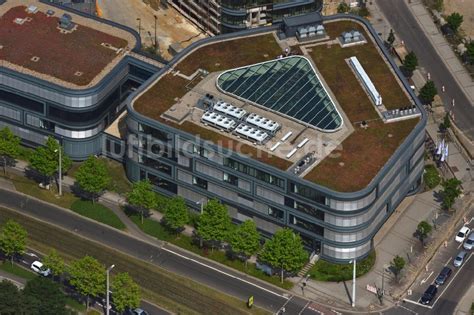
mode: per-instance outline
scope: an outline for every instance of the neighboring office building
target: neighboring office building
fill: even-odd
[[[293,1],[289,0],[267,1],[246,1],[224,0],[206,0],[194,1],[168,0],[177,10],[203,30],[212,35],[216,35],[222,33],[228,33],[266,25],[270,25],[282,22],[283,17],[290,16],[301,15],[309,12],[320,11],[322,6],[322,0],[311,0]]]
[[[121,102],[135,89],[159,69],[131,56],[130,50],[140,47],[138,37],[133,30],[111,23],[106,23],[50,5],[46,2],[28,1],[28,9],[23,1],[11,0],[0,5],[0,112],[0,127],[8,126],[16,134],[21,137],[24,143],[33,146],[43,144],[48,135],[54,136],[62,142],[68,155],[77,160],[84,159],[93,154],[100,154],[102,150],[103,131],[119,114]],[[61,18],[63,28],[58,27]],[[65,13],[72,17],[70,21]]]
[[[406,195],[416,192],[422,181],[423,166],[425,113],[400,72],[368,23],[361,19],[345,16],[355,22],[343,31],[360,30],[367,41],[362,48],[371,56],[368,61],[356,51],[365,69],[384,67],[382,80],[372,79],[384,98],[383,106],[373,104],[345,59],[329,60],[335,56],[352,55],[353,46],[341,47],[335,39],[342,34],[335,33],[331,23],[341,23],[332,18],[323,19],[328,37],[302,43],[302,47],[320,42],[322,49],[312,46],[307,55],[281,58],[289,42],[277,39],[282,30],[276,26],[250,30],[237,36],[230,34],[201,40],[187,48],[150,81],[133,95],[128,108],[129,155],[125,158],[127,174],[132,181],[148,178],[159,192],[172,196],[176,194],[185,198],[189,205],[197,209],[210,198],[217,198],[226,204],[234,221],[254,220],[263,235],[270,236],[279,228],[288,226],[300,233],[307,248],[319,252],[323,258],[334,261],[347,262],[352,259],[365,257],[373,247],[372,238]],[[357,82],[348,91],[343,88],[349,82]],[[337,69],[344,70],[344,77],[338,77]],[[299,25],[292,17],[289,25]],[[332,49],[343,49],[342,53],[333,53]],[[322,80],[315,66],[323,73]],[[307,25],[319,25],[317,20]],[[239,155],[236,150],[252,157]],[[285,27],[289,34],[295,30]],[[222,99],[229,104],[216,103]],[[389,84],[382,89],[378,84]]]

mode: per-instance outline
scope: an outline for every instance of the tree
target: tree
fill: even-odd
[[[451,123],[449,115],[449,113],[446,113],[444,117],[443,121],[440,125],[440,131],[445,131],[451,127]]]
[[[276,232],[270,240],[267,240],[262,250],[259,255],[259,260],[260,260],[268,264],[274,268],[279,268],[281,272],[281,282],[283,282],[284,274],[284,270],[294,272],[302,268],[308,258],[308,253],[304,250],[301,238],[299,234],[295,234],[290,228],[284,228]]]
[[[76,288],[77,292],[86,297],[86,307],[89,308],[89,296],[96,296],[100,293],[105,292],[106,271],[104,266],[91,256],[86,256],[81,259],[73,262],[69,269],[70,279],[70,283]]]
[[[457,33],[463,21],[463,16],[460,14],[456,12],[455,12],[450,15],[446,17],[446,21],[450,28],[456,33]]]
[[[141,295],[139,286],[135,283],[128,273],[119,273],[114,277],[112,282],[113,302],[115,307],[117,311],[122,312],[129,308],[135,308],[139,306],[141,299]]]
[[[462,183],[461,181],[455,178],[452,178],[447,180],[442,183],[443,190],[441,191],[442,199],[443,197],[442,205],[446,210],[450,210],[454,204],[456,200],[460,195],[463,191],[459,188]]]
[[[432,230],[432,226],[427,222],[426,221],[422,221],[418,224],[416,232],[422,244],[423,245],[424,245],[424,241],[429,234],[430,234]]]
[[[365,17],[363,18],[370,16],[370,12],[366,6],[363,6],[358,9],[357,14],[361,17]]]
[[[127,199],[128,203],[140,213],[141,217],[141,222],[143,225],[143,218],[145,214],[149,212],[149,209],[156,208],[157,204],[157,198],[156,194],[153,190],[153,187],[150,181],[148,179],[137,182],[135,182],[132,187],[132,191],[127,194]]]
[[[204,206],[203,213],[199,218],[197,229],[197,233],[201,240],[202,241],[210,242],[213,250],[215,244],[220,244],[221,242],[226,240],[229,232],[232,227],[231,219],[228,213],[226,206],[217,201],[216,199],[211,200]]]
[[[404,258],[398,255],[393,258],[393,259],[390,263],[391,268],[393,273],[394,273],[396,279],[399,281],[399,276],[401,272],[404,268],[406,264],[406,262]]]
[[[4,128],[0,130],[0,155],[3,161],[4,174],[6,174],[6,168],[8,163],[7,159],[13,159],[19,154],[20,146],[21,139],[13,134],[8,127],[4,127]]]
[[[47,179],[49,184],[52,177],[55,173],[59,172],[59,150],[61,150],[62,170],[63,174],[71,167],[72,163],[69,157],[64,154],[64,150],[54,138],[50,136],[47,140],[45,145],[37,148],[32,154],[30,158],[30,164],[31,168],[35,170]]]
[[[430,103],[434,100],[434,96],[438,93],[435,85],[433,81],[430,80],[426,82],[424,86],[420,89],[419,98],[425,103],[432,104]]]
[[[110,182],[110,177],[106,166],[103,160],[99,159],[94,156],[90,156],[79,168],[75,175],[76,180],[82,190],[83,190],[91,196],[92,202],[94,202],[99,195],[106,189]]]
[[[165,225],[169,227],[172,231],[177,231],[189,222],[189,215],[187,207],[185,201],[182,197],[175,197],[167,202],[164,212],[164,219]]]
[[[345,13],[349,11],[350,9],[349,5],[347,3],[343,2],[342,2],[338,5],[337,9],[337,13]]]
[[[403,62],[403,68],[410,78],[418,65],[418,61],[417,57],[413,51],[410,51],[406,56]]]
[[[59,257],[59,255],[55,249],[52,249],[43,259],[43,263],[45,267],[50,269],[52,274],[53,275],[59,277],[64,273],[65,269],[65,265],[64,261],[60,255]]]
[[[241,224],[234,229],[233,230],[229,237],[229,242],[231,246],[233,252],[237,254],[245,257],[245,261],[246,267],[248,258],[256,253],[260,247],[260,235],[257,230],[255,222],[251,220],[246,220]]]
[[[390,29],[390,32],[387,39],[387,43],[388,43],[391,48],[395,40],[395,37],[393,29]],[[416,59],[416,56],[415,57]]]
[[[11,263],[13,265],[13,258],[15,254],[23,254],[26,247],[27,231],[19,224],[12,220],[8,220],[5,224],[0,232],[0,248],[7,257],[10,257]]]
[[[60,285],[54,282],[49,279],[42,277],[36,277],[29,281],[28,281],[23,291],[23,295],[34,298],[36,301],[37,314],[46,315],[66,314],[66,298],[64,294],[61,290]]]
[[[7,280],[0,281],[0,314],[17,314],[19,311],[21,303],[21,295],[16,285],[14,285],[11,281]]]

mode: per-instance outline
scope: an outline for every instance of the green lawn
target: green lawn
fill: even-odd
[[[68,263],[85,255],[91,255],[105,265],[115,264],[114,272],[128,272],[133,279],[142,287],[143,297],[163,307],[176,314],[238,314],[270,314],[266,311],[258,308],[247,309],[244,301],[229,296],[187,278],[182,277],[142,260],[137,259],[102,245],[98,242],[91,241],[47,223],[39,221],[11,210],[0,208],[0,225],[10,218],[20,223],[23,227],[27,229],[29,237],[28,242],[29,246],[41,252],[48,252],[54,247]]]
[[[36,274],[15,264],[11,265],[10,261],[4,261],[4,262],[0,264],[0,269],[4,271],[5,272],[12,274],[27,280],[31,280],[37,276]]]
[[[125,230],[125,226],[123,222],[119,218],[112,210],[98,203],[93,203],[87,200],[76,200],[71,206],[71,210],[79,214],[100,222],[121,230]]]
[[[353,276],[353,264],[337,264],[329,262],[322,260],[318,260],[314,266],[310,269],[309,274],[312,279],[320,281],[336,282],[350,280]],[[359,277],[365,274],[370,271],[375,263],[376,257],[375,251],[372,251],[366,258],[362,260],[357,262],[356,267],[356,276]]]
[[[423,177],[424,177],[424,181],[426,185],[429,189],[433,189],[440,184],[441,180],[441,178],[437,169],[435,165],[426,165],[425,167],[425,171]]]
[[[274,276],[270,277],[257,268],[254,263],[248,263],[247,267],[245,267],[245,263],[239,260],[233,260],[227,257],[225,252],[217,250],[212,251],[210,250],[204,250],[198,247],[193,241],[191,237],[180,234],[178,236],[172,233],[157,221],[147,218],[144,219],[144,223],[142,225],[139,215],[133,215],[129,217],[141,230],[148,234],[161,240],[166,241],[187,250],[225,265],[250,275],[257,278],[268,282],[285,289],[291,289],[294,284],[286,279],[282,284],[278,276]]]
[[[57,196],[57,193],[55,184],[52,184],[52,189],[50,190],[43,189],[38,186],[38,183],[25,177],[12,174],[8,174],[7,176],[13,183],[17,191],[21,192],[45,201],[59,206],[65,208],[70,208],[73,203],[79,199],[74,195],[68,192],[63,191],[63,195],[61,197]]]
[[[80,312],[84,312],[86,311],[86,307],[85,305],[80,303],[76,300],[74,298],[68,297],[66,299],[66,304],[68,307]]]

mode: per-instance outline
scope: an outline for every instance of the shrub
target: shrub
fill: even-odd
[[[439,185],[441,181],[441,178],[435,166],[433,165],[426,165],[425,168],[424,177],[424,181],[426,185],[429,189],[432,189]]]
[[[311,278],[316,280],[323,281],[335,282],[344,281],[352,279],[353,275],[353,264],[338,264],[329,262],[322,260],[318,260],[314,266],[310,269],[309,274]],[[372,251],[367,257],[362,260],[357,262],[356,269],[356,277],[359,277],[365,274],[371,270],[375,263],[376,257],[375,251]]]

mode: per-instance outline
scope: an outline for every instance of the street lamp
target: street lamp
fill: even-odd
[[[62,164],[61,147],[58,149],[54,150],[54,152],[59,154],[59,172],[58,176],[59,192],[59,196],[62,196]]]
[[[204,211],[204,203],[205,203],[207,199],[205,198],[203,198],[201,199],[195,203],[200,205],[200,214],[202,215]],[[201,236],[200,238],[200,247],[201,249],[203,245],[203,241]]]
[[[155,50],[156,51],[158,46],[157,43],[157,21],[158,17],[155,15],[154,14],[155,25],[154,23],[155,31],[154,29]]]
[[[113,263],[108,269],[107,267],[106,274],[106,315],[109,315],[110,308],[109,297],[110,290],[109,289],[109,276],[110,272],[115,266]]]
[[[141,42],[141,18],[137,18],[136,20],[138,21],[138,29],[140,40]]]
[[[349,262],[349,263],[353,263],[353,275],[352,292],[352,307],[355,307],[356,288],[356,259],[354,259]]]

